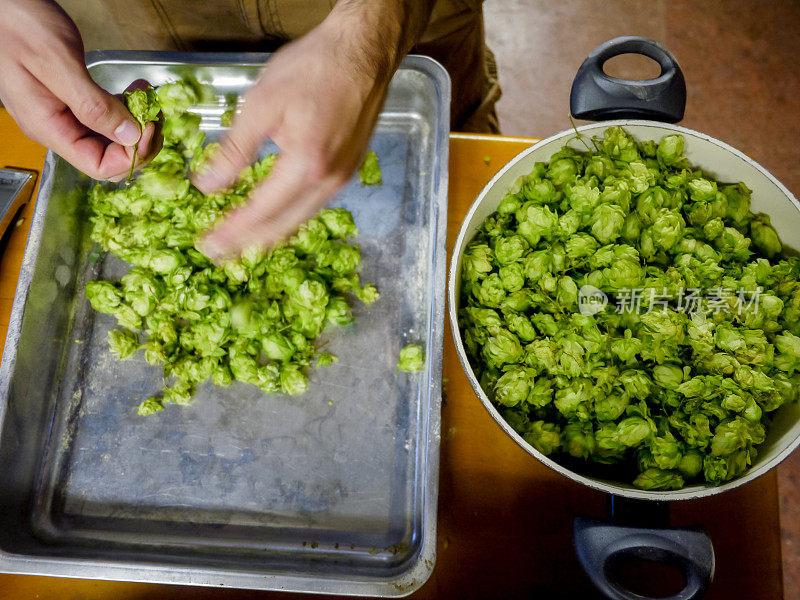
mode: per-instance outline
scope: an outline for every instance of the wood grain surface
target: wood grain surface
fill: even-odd
[[[437,561],[432,577],[411,599],[599,598],[578,564],[572,546],[572,520],[576,514],[603,517],[605,495],[569,481],[527,454],[496,425],[473,392],[458,361],[447,322],[444,349],[445,398],[443,408]],[[716,553],[716,576],[707,599],[775,599],[782,598],[780,536],[776,477],[774,470],[745,486],[710,498],[672,505],[673,525],[704,525],[712,538]],[[0,575],[0,600],[234,600],[322,598],[308,595],[13,575]],[[480,189],[505,162],[530,144],[533,140],[453,135],[450,146],[448,258],[463,217]],[[23,211],[23,223],[13,230],[0,263],[0,322],[4,338],[31,213],[31,205]],[[7,115],[0,109],[0,166],[19,166],[41,170],[45,151],[24,138]]]
[[[9,227],[8,234],[0,240],[0,314],[0,339],[4,342],[7,331],[11,309],[34,206],[39,184],[38,175],[31,201],[21,208],[17,217]],[[23,135],[5,109],[0,106],[0,168],[18,168],[35,170],[40,176],[47,150]]]

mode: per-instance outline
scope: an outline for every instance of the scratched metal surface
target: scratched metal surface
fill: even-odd
[[[30,396],[33,379],[13,375],[36,372],[31,360],[57,368],[45,386],[35,385],[49,426],[38,450],[42,451],[30,515],[29,563],[43,573],[53,572],[50,554],[82,563],[67,574],[94,576],[86,567],[102,555],[103,577],[276,589],[396,595],[411,591],[425,580],[434,561],[444,279],[444,226],[446,222],[446,111],[441,111],[448,87],[436,65],[413,61],[400,70],[370,144],[379,157],[384,185],[362,188],[354,178],[330,203],[350,209],[360,230],[364,280],[376,283],[382,297],[369,308],[354,302],[355,323],[324,334],[340,362],[311,374],[311,389],[302,396],[267,395],[246,384],[201,387],[191,407],[172,406],[149,418],[136,415],[134,406],[163,387],[161,369],[147,364],[140,351],[132,360],[118,361],[107,349],[106,336],[115,319],[92,311],[82,292],[86,280],[121,277],[128,266],[110,255],[95,263],[87,260],[86,230],[68,240],[75,248],[65,254],[62,242],[41,245],[62,258],[39,254],[32,277],[33,296],[41,297],[48,285],[58,287],[50,302],[28,302],[15,367],[6,367],[11,383],[8,416],[22,416],[14,397]],[[111,92],[140,76],[157,85],[189,73],[217,87],[220,105],[197,107],[210,140],[220,137],[224,93],[243,90],[258,73],[257,65],[179,65],[156,60],[104,58],[92,67],[93,76]],[[399,350],[412,340],[423,344],[429,359],[422,374],[395,374]],[[57,160],[50,201],[83,184],[70,167]],[[46,349],[25,341],[26,325],[32,334],[49,319],[59,333]],[[58,219],[43,217],[41,239],[54,239]]]

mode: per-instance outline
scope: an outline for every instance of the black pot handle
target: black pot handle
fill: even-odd
[[[574,541],[577,554],[584,569],[596,587],[611,600],[647,600],[647,598],[624,588],[609,577],[608,568],[614,560],[627,557],[644,559],[661,563],[680,569],[684,574],[686,585],[680,592],[661,600],[687,600],[701,598],[710,586],[714,571],[714,554],[711,540],[704,531],[696,529],[651,528],[619,525],[585,517],[577,516],[574,522]]]
[[[619,118],[647,119],[675,123],[683,119],[686,102],[686,84],[681,70],[673,54],[657,41],[638,36],[623,36],[611,40],[598,47],[585,59],[574,79],[570,96],[570,110],[573,117],[591,120],[605,120]],[[629,53],[645,55],[659,63],[661,70],[660,76],[650,80],[625,80],[609,76],[602,70],[605,62],[615,56]]]

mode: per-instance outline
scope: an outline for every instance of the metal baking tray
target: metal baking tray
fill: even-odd
[[[424,584],[435,561],[445,280],[445,240],[450,86],[447,72],[431,58],[407,57],[396,74],[370,144],[379,157],[384,185],[362,188],[354,178],[330,203],[350,209],[360,230],[364,280],[376,283],[382,297],[372,307],[355,306],[356,323],[328,334],[330,350],[339,356],[338,364],[313,372],[311,389],[302,396],[265,395],[252,386],[204,387],[191,407],[172,407],[154,416],[138,417],[133,406],[162,387],[161,371],[139,358],[119,362],[107,349],[105,339],[114,319],[90,310],[83,288],[88,280],[122,275],[126,266],[112,257],[92,261],[83,196],[92,182],[49,151],[12,312],[0,374],[0,571],[74,577],[362,595],[404,596]],[[196,107],[210,141],[220,137],[225,94],[242,92],[256,79],[267,54],[193,54],[141,52],[97,52],[86,55],[90,74],[103,87],[116,94],[138,77],[157,85],[189,75],[215,86],[220,103]],[[423,373],[395,374],[399,350],[412,340],[424,345],[427,358]]]

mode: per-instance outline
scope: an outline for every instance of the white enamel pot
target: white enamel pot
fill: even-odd
[[[714,570],[714,556],[710,538],[700,529],[669,529],[668,502],[702,498],[741,486],[774,468],[800,444],[800,404],[788,404],[778,409],[752,467],[743,476],[719,486],[694,485],[675,491],[643,491],[625,483],[593,477],[564,466],[533,448],[506,422],[484,392],[467,358],[457,319],[463,251],[485,219],[492,214],[519,177],[530,174],[536,162],[545,162],[564,145],[586,150],[572,128],[544,139],[514,157],[489,181],[473,203],[462,224],[451,259],[448,285],[449,317],[459,358],[472,387],[496,423],[530,455],[573,481],[609,494],[610,521],[603,522],[578,516],[575,523],[575,543],[580,561],[597,587],[610,598],[625,600],[644,598],[622,587],[606,576],[609,563],[625,554],[670,563],[683,571],[687,586],[669,599],[686,600],[702,596],[710,584]],[[583,64],[572,87],[571,110],[576,117],[594,119],[641,116],[651,119],[624,118],[578,127],[577,131],[585,137],[601,136],[609,126],[621,126],[637,140],[659,140],[670,134],[682,134],[685,140],[685,154],[690,163],[713,175],[720,182],[744,182],[752,191],[752,212],[768,214],[785,247],[800,250],[800,203],[773,175],[742,152],[706,134],[662,121],[677,121],[682,118],[686,89],[676,60],[663,46],[641,37],[617,38],[597,48]],[[661,63],[662,73],[658,79],[632,82],[611,78],[602,72],[602,64],[613,56],[625,53],[642,53]]]

